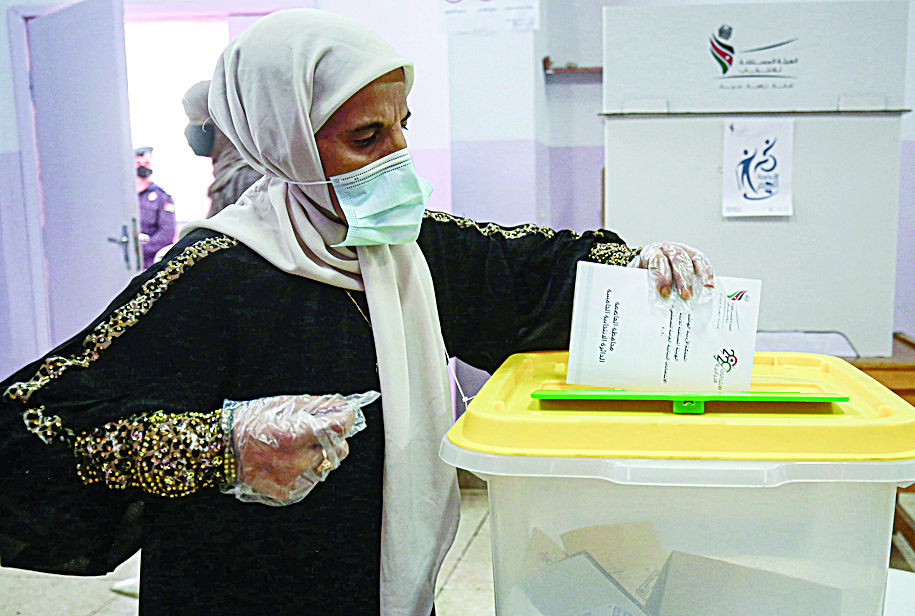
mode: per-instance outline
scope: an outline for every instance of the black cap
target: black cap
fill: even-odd
[[[150,146],[145,146],[141,147],[135,148],[134,155],[136,156],[140,156],[151,153],[154,149]]]

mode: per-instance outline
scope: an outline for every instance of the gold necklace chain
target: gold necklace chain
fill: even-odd
[[[354,304],[361,315],[371,330],[373,330],[372,325],[370,320],[361,307],[355,299],[348,290],[344,289],[346,293],[351,300]],[[379,373],[379,367],[376,361],[376,374]]]
[[[370,329],[372,329],[372,325],[370,320],[362,309],[361,307],[355,299],[351,294],[349,290],[344,289],[346,293],[351,300],[352,301],[363,318],[368,325]]]

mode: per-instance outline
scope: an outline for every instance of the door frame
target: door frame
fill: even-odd
[[[69,6],[72,1],[43,5],[18,5],[7,7],[6,17],[18,142],[18,170],[15,162],[3,171],[4,181],[19,182],[21,186],[21,199],[0,200],[0,263],[6,288],[0,288],[0,300],[7,299],[9,309],[10,347],[0,360],[0,377],[47,353],[52,344],[51,313],[42,228],[43,216],[37,146],[37,135],[31,95],[27,24],[29,20],[45,16]],[[124,4],[124,21],[184,19],[211,17],[228,18],[235,15],[255,15],[281,9],[317,5],[316,0],[211,0],[193,3],[171,2],[137,2]]]
[[[27,22],[61,9],[64,5],[26,5],[10,7],[7,11],[7,25],[19,149],[20,178],[22,189],[22,201],[1,204],[4,232],[0,234],[0,250],[5,257],[7,289],[11,321],[16,327],[11,333],[12,354],[20,363],[39,357],[50,349],[52,340],[47,276],[45,266],[42,226],[43,213],[37,149],[37,136],[31,96]]]
[[[200,0],[193,2],[183,2],[169,1],[165,2],[161,1],[151,2],[124,2],[124,21],[157,21],[207,19],[226,19],[233,16],[260,15],[266,14],[279,10],[297,8],[317,8],[317,0]]]

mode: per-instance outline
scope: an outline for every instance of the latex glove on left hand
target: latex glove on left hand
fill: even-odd
[[[275,506],[284,506],[299,502],[320,482],[346,458],[349,452],[348,438],[365,427],[365,419],[361,408],[377,399],[380,394],[373,392],[343,396],[339,394],[323,395],[281,395],[240,402],[225,401],[223,421],[231,424],[231,430],[228,436],[235,459],[236,475],[232,481],[220,486],[223,493],[234,494],[239,500]]]
[[[650,275],[661,298],[666,300],[674,290],[675,296],[688,305],[704,301],[709,297],[709,292],[715,285],[714,272],[707,258],[697,249],[676,242],[656,242],[645,246],[635,258],[629,263],[629,267],[648,269]]]

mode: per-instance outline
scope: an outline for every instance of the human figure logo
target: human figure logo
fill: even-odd
[[[760,147],[752,150],[748,149],[743,150],[743,157],[738,163],[736,169],[738,190],[744,199],[758,201],[768,199],[778,194],[779,188],[778,160],[772,153],[777,140],[773,137],[765,139]]]

